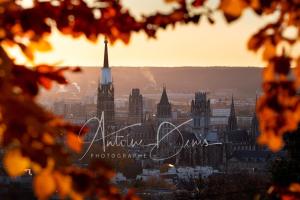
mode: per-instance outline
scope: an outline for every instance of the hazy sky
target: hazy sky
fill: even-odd
[[[174,30],[171,26],[166,29],[158,32],[156,40],[152,39],[148,39],[144,33],[133,34],[129,45],[125,45],[121,42],[117,42],[113,46],[109,46],[109,61],[111,66],[263,66],[260,56],[251,52],[246,49],[247,39],[261,27],[271,18],[260,19],[250,11],[246,11],[241,19],[229,25],[228,25],[220,14],[215,14],[216,24],[210,25],[204,16],[198,25],[191,24],[187,25],[177,25]],[[59,63],[59,65],[86,66],[101,66],[103,62],[103,37],[100,38],[97,43],[88,42],[84,37],[75,40],[68,36],[63,36],[55,30],[49,39],[53,45],[53,50],[49,53],[37,53],[35,63]],[[122,0],[123,4],[130,9],[133,14],[138,15],[142,13],[148,14],[156,10],[167,11],[171,9],[173,5],[165,5],[162,0]],[[27,62],[21,56],[17,56],[17,62],[22,63]],[[11,52],[12,56],[19,55],[16,50]],[[218,2],[213,0],[214,3]]]

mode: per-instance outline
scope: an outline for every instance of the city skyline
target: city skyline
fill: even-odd
[[[1,154],[0,199],[99,199],[158,200],[162,199],[179,200],[212,199],[298,199],[300,195],[300,135],[300,111],[299,107],[300,73],[300,1],[242,0],[14,0],[0,0],[2,27],[0,31],[0,39],[2,46],[0,50],[0,128]]]

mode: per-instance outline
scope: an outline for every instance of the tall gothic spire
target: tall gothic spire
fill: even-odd
[[[230,114],[231,116],[235,116],[235,112],[234,99],[232,94],[231,105]]]
[[[166,86],[164,86],[163,89],[162,95],[160,100],[160,104],[164,104],[165,105],[169,104],[168,98],[166,90]]]
[[[105,68],[109,68],[108,52],[107,42],[108,43],[106,36],[105,38],[105,42],[104,40],[105,46],[104,56],[104,60],[103,67]]]
[[[169,102],[166,90],[166,88],[164,85],[163,90],[160,101],[157,105],[157,117],[167,118],[171,117],[171,104]]]
[[[108,43],[107,39],[105,38],[104,44],[105,44],[104,54],[104,58],[103,67],[101,70],[102,71],[101,84],[111,84],[112,82],[111,69],[109,68],[108,53],[108,47],[107,43]]]
[[[230,111],[230,115],[228,119],[228,130],[231,131],[236,130],[238,128],[237,125],[237,119],[235,114],[235,110],[234,103],[233,94],[232,96],[231,107]]]

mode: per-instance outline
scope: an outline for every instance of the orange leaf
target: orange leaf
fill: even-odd
[[[54,139],[50,134],[46,133],[42,135],[44,136],[42,138],[43,142],[49,145],[55,144],[53,143],[55,142]]]
[[[76,135],[73,133],[69,132],[66,137],[67,142],[66,140],[68,147],[69,145],[69,148],[78,153],[81,151],[82,146],[82,142],[81,138]]]
[[[224,13],[233,17],[239,17],[242,13],[243,9],[245,9],[247,5],[244,0],[222,0],[220,5],[220,9],[223,10]]]
[[[22,50],[25,56],[31,61],[34,59],[34,55],[32,49],[27,47]]]
[[[278,151],[282,148],[284,143],[283,142],[282,138],[281,137],[274,134],[271,134],[267,136],[268,139],[264,141],[263,140],[259,138],[259,142],[262,144],[264,144],[268,145],[268,146],[273,152],[277,152]]]
[[[44,39],[41,39],[37,41],[31,41],[29,45],[29,47],[32,51],[36,50],[42,52],[46,52],[52,50],[52,46],[51,45],[48,41]]]
[[[264,67],[263,73],[264,81],[273,81],[275,77],[275,75],[273,65],[274,64],[270,63],[269,64],[265,69]]]
[[[268,60],[274,57],[275,55],[276,57],[276,46],[272,44],[273,43],[269,40],[267,40],[264,45],[263,58],[264,60]]]
[[[84,198],[83,199],[82,195],[79,194],[73,191],[72,192],[70,195],[72,200],[83,200]]]
[[[6,34],[5,29],[1,28],[0,29],[0,37],[1,39],[5,38]]]
[[[36,195],[39,199],[46,199],[53,193],[54,193],[56,188],[55,181],[52,175],[51,176],[51,171],[47,170],[44,170],[34,178],[33,183],[34,190]]]
[[[39,65],[36,67],[36,71],[40,73],[44,73],[53,72],[55,68],[51,66],[47,65]]]
[[[298,192],[299,194],[300,190],[300,184],[298,183],[292,183],[291,185],[290,183],[289,190],[292,192]]]
[[[294,200],[298,199],[294,196],[289,194],[285,194],[281,196],[281,199],[284,200]]]
[[[40,165],[34,162],[32,162],[31,165],[31,169],[32,169],[34,173],[40,173],[42,169]]]
[[[0,144],[1,144],[3,139],[3,135],[6,129],[6,125],[4,124],[0,124]],[[1,119],[1,112],[0,114],[0,121]]]
[[[58,193],[59,193],[61,197],[65,197],[66,195],[70,194],[72,186],[72,181],[71,177],[64,175],[60,174],[62,173],[56,172],[54,174],[54,178],[56,182]]]
[[[50,79],[44,77],[40,77],[39,80],[38,80],[41,85],[45,88],[49,90],[50,88],[51,90],[52,83]]]
[[[4,167],[7,173],[11,176],[13,176],[13,177],[22,175],[27,168],[29,168],[30,164],[30,160],[22,155],[19,149],[11,149],[13,150],[9,150],[5,155],[3,161]]]
[[[256,52],[263,44],[263,39],[260,37],[256,35],[252,36],[248,41],[247,46],[248,49],[253,51]]]
[[[300,56],[296,61],[296,67],[294,69],[295,76],[296,80],[296,84],[299,88],[300,84]]]

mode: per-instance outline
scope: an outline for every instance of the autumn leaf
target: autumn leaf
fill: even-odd
[[[220,10],[222,10],[223,11],[226,18],[228,22],[230,22],[236,19],[241,16],[241,15],[243,11],[246,7],[247,5],[244,0],[222,0],[220,6]]]
[[[263,58],[263,59],[267,61],[275,56],[276,56],[276,46],[273,44],[272,44],[271,40],[267,40],[264,45]]]
[[[42,171],[42,167],[38,164],[33,162],[32,161],[31,168],[33,171],[33,172],[37,174],[41,172]]]
[[[294,69],[294,73],[296,78],[295,82],[296,82],[297,87],[300,87],[300,57],[298,57],[296,61],[296,67]]]
[[[49,145],[55,144],[53,143],[55,142],[54,139],[50,134],[46,133],[42,135],[44,136],[42,138],[43,142]]]
[[[31,61],[33,61],[34,57],[34,55],[33,50],[28,46],[23,45],[25,44],[20,44],[19,42],[19,45],[24,55]]]
[[[1,124],[0,122],[0,145],[1,144],[3,139],[3,135],[6,129],[6,125],[5,124]],[[0,120],[1,122],[1,112],[0,114]]]
[[[83,199],[82,195],[79,194],[73,191],[72,191],[70,195],[71,199],[74,200],[83,200],[84,198]]]
[[[197,7],[202,6],[205,0],[194,0],[192,4],[193,6]]]
[[[31,41],[28,46],[29,49],[31,49],[31,51],[35,51],[36,50],[42,52],[46,52],[52,50],[52,46],[51,45],[46,39],[42,38],[37,41]]]
[[[54,174],[53,176],[55,180],[57,187],[58,192],[62,198],[67,196],[67,195],[71,193],[72,187],[72,180],[70,176],[64,175],[58,172],[54,172]]]
[[[75,133],[68,132],[70,133],[67,133],[66,137],[66,141],[69,148],[78,153],[81,151],[82,145],[82,140],[79,136],[74,134]]]
[[[52,84],[52,83],[50,79],[44,77],[40,77],[39,80],[39,84],[41,84],[44,88],[49,90],[50,88],[51,90]]]
[[[281,200],[298,200],[298,198],[291,194],[285,194],[281,196]]]
[[[274,152],[277,152],[278,151],[282,148],[284,143],[283,144],[283,140],[282,137],[278,136],[275,135],[275,134],[271,134],[267,136],[268,137],[259,136],[258,140],[260,144],[264,144],[269,146],[268,147]]]
[[[213,16],[207,16],[207,19],[209,23],[213,25],[215,22],[215,20],[211,17]]]
[[[0,39],[5,38],[6,34],[5,30],[1,28],[0,29]]]
[[[262,42],[264,42],[262,38],[258,35],[255,35],[251,37],[248,41],[247,45],[248,49],[253,51],[256,52],[264,43]]]
[[[292,192],[296,192],[300,193],[300,184],[298,183],[292,183],[291,185],[290,183],[289,190]]]
[[[255,10],[260,9],[261,3],[260,5],[260,0],[251,0],[250,6]]]
[[[9,0],[0,0],[0,4],[7,3],[5,2],[9,2]]]
[[[274,67],[274,71],[278,74],[281,75],[285,75],[285,76],[289,74],[291,66],[291,58],[285,55],[280,55],[282,56],[277,56],[273,57],[270,61],[270,63],[272,63]]]
[[[53,176],[49,170],[44,170],[38,174],[34,177],[33,184],[34,191],[37,197],[41,200],[47,199],[51,195],[55,192],[56,186],[55,180]]]
[[[15,177],[24,174],[25,170],[29,168],[30,166],[30,160],[22,155],[21,151],[19,149],[15,148],[16,149],[12,149],[5,153],[3,160],[3,164],[5,169],[9,176],[11,176]]]
[[[267,82],[274,81],[275,77],[274,66],[273,68],[272,64],[269,64],[269,66],[263,69],[263,74],[265,82]]]
[[[71,69],[73,73],[74,72],[81,72],[82,71],[80,67],[75,67]]]

